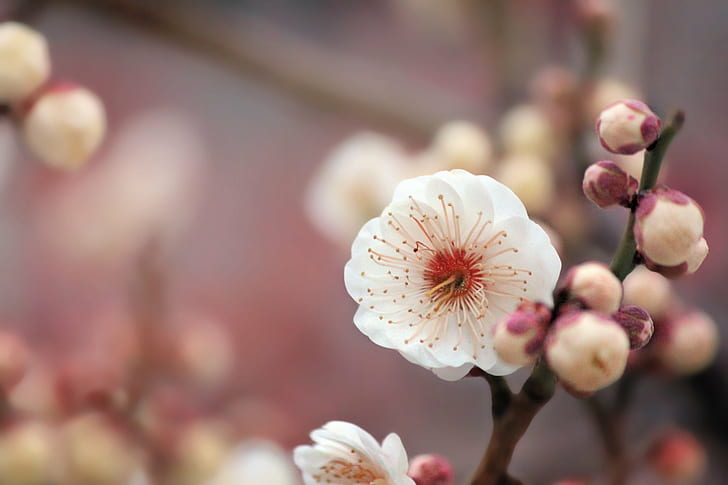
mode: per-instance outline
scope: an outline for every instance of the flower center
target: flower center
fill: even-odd
[[[481,286],[483,277],[482,266],[482,255],[470,253],[460,248],[452,248],[434,253],[428,262],[424,271],[424,278],[429,288],[425,294],[437,303],[436,312],[444,304],[467,295],[474,286]]]

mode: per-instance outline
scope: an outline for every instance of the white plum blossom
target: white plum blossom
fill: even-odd
[[[290,456],[276,444],[272,442],[258,439],[242,442],[236,447],[214,476],[203,484],[206,485],[298,485],[295,474],[295,470],[290,460]]]
[[[502,375],[513,372],[516,368],[499,360],[492,344],[492,328],[495,322],[514,311],[519,304],[528,300],[551,304],[553,290],[561,268],[561,260],[543,229],[529,219],[523,204],[509,188],[487,176],[476,176],[460,169],[406,180],[395,189],[393,200],[378,217],[366,223],[353,243],[351,260],[345,266],[345,281],[348,292],[360,305],[354,319],[356,326],[376,344],[399,351],[409,361],[433,370],[438,376],[448,380],[460,379],[475,366],[489,373]]]
[[[311,439],[315,442],[313,446],[299,446],[294,451],[294,462],[302,471],[305,485],[331,484],[336,485],[415,485],[414,481],[407,476],[408,466],[407,454],[398,435],[394,433],[389,434],[380,445],[368,432],[353,424],[341,421],[332,421],[311,433]]]

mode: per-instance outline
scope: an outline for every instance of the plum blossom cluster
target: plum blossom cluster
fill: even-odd
[[[12,113],[14,119],[20,126],[25,143],[33,155],[49,166],[70,170],[79,168],[91,157],[102,141],[106,130],[106,117],[104,107],[99,98],[90,90],[73,82],[51,80],[51,63],[48,44],[42,34],[27,26],[16,22],[9,21],[0,23],[0,104]]]

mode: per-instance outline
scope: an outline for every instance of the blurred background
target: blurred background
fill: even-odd
[[[160,434],[174,461],[181,455],[182,430],[200,425],[224,443],[258,437],[273,440],[285,449],[308,442],[308,432],[333,418],[355,422],[380,439],[393,430],[401,436],[410,455],[434,451],[450,458],[462,483],[479,462],[491,427],[489,390],[480,378],[448,383],[367,340],[351,323],[356,306],[343,287],[343,270],[350,244],[323,231],[310,201],[323,165],[335,147],[359,131],[373,131],[390,138],[413,167],[432,146],[432,136],[449,120],[468,120],[490,134],[494,159],[506,159],[509,137],[503,121],[515,106],[537,106],[545,89],[535,81],[544,70],[557,68],[573,77],[581,96],[608,80],[645,101],[664,119],[673,108],[683,108],[688,121],[667,155],[664,181],[696,199],[706,211],[706,236],[712,252],[699,272],[674,284],[681,299],[710,313],[725,333],[728,226],[722,212],[728,205],[726,155],[728,3],[720,0],[687,3],[675,0],[614,1],[605,15],[572,2],[553,0],[430,1],[424,0],[211,0],[207,1],[79,0],[32,2],[2,1],[0,12],[18,17],[47,36],[56,79],[71,78],[93,89],[106,104],[109,134],[99,151],[84,169],[69,174],[45,167],[26,151],[11,122],[0,123],[1,202],[0,207],[0,317],[3,327],[21,335],[32,355],[32,365],[10,397],[16,408],[57,421],[76,414],[90,394],[112,408],[120,389],[152,422],[151,427],[176,428]],[[681,379],[640,379],[627,424],[628,445],[639,451],[660,431],[676,425],[690,430],[707,446],[710,472],[702,483],[723,483],[728,473],[728,359],[724,346],[714,364],[701,374]],[[555,189],[539,214],[562,238],[565,265],[591,258],[608,261],[625,224],[622,211],[600,211],[580,201],[579,165],[608,157],[596,142],[586,108],[568,131],[569,148],[550,153]],[[603,465],[597,431],[582,403],[560,390],[534,422],[515,454],[512,473],[530,483],[550,483],[561,477],[597,474]],[[640,470],[641,483],[660,483]],[[528,375],[521,371],[511,378],[518,384]]]

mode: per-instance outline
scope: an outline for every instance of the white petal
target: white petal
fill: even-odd
[[[484,370],[488,373],[495,376],[503,376],[511,374],[520,368],[519,366],[515,366],[504,362],[499,360],[496,364]]]
[[[408,470],[408,458],[405,449],[399,436],[395,433],[391,433],[382,441],[382,449],[389,459],[392,467],[392,471],[396,473],[402,473],[406,474]]]
[[[462,379],[473,368],[473,364],[465,364],[458,367],[451,367],[433,368],[432,371],[433,373],[444,380],[450,381],[454,381]]]
[[[494,220],[497,221],[511,217],[515,217],[528,218],[527,212],[521,200],[505,185],[488,176],[482,175],[478,177],[485,190],[489,194],[493,204],[494,216]]]

